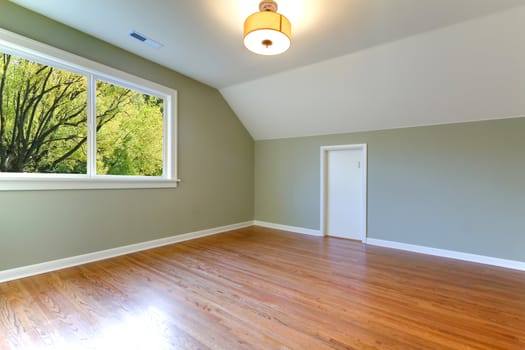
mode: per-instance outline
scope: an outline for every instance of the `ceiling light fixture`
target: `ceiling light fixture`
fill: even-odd
[[[286,17],[276,12],[278,8],[275,1],[271,0],[262,0],[259,5],[259,11],[247,17],[244,23],[244,45],[251,51],[257,54],[264,55],[276,55],[284,52],[290,47],[291,39],[291,23]]]

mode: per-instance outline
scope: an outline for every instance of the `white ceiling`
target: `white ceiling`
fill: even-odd
[[[525,25],[524,0],[278,0],[280,11],[291,19],[293,27],[293,42],[289,52],[275,57],[256,56],[242,46],[242,24],[245,17],[257,9],[258,0],[12,0],[13,2],[218,88],[255,139],[286,137],[380,129],[525,115],[523,92],[525,67],[524,44],[520,37],[525,31]],[[135,30],[163,44],[163,48],[155,50],[129,37],[130,30]]]
[[[340,57],[222,89],[221,92],[256,140],[363,131],[525,116],[525,6],[385,44]]]
[[[130,51],[215,87],[221,88],[357,51],[369,47],[501,10],[524,3],[523,0],[287,0],[277,0],[280,12],[288,16],[292,22],[294,39],[291,49],[283,55],[274,57],[261,57],[248,52],[242,45],[242,32],[243,22],[247,15],[257,11],[259,0],[47,0],[11,0],[13,2]],[[165,45],[161,50],[155,50],[129,37],[130,30],[135,30]]]

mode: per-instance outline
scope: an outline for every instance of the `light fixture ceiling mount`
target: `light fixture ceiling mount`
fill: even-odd
[[[244,23],[244,45],[251,51],[257,54],[264,55],[276,55],[284,52],[290,47],[291,39],[291,24],[289,20],[281,14],[277,13],[278,7],[276,2],[272,0],[262,0],[259,5],[259,11],[247,17]]]
[[[276,2],[272,0],[264,0],[260,2],[259,6],[259,10],[260,12],[267,11],[277,12],[278,8],[278,6]]]

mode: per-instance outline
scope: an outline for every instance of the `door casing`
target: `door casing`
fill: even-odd
[[[323,236],[327,236],[327,218],[327,207],[326,203],[327,199],[327,184],[328,180],[327,171],[327,159],[329,151],[352,150],[362,150],[362,177],[363,203],[362,202],[363,209],[362,222],[363,232],[360,233],[360,239],[364,244],[366,241],[368,228],[367,227],[367,144],[350,144],[348,145],[343,145],[321,146],[320,149],[320,197],[320,231]]]

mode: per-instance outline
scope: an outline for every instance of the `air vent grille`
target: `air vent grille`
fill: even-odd
[[[134,38],[140,41],[144,42],[148,39],[147,38],[138,33],[133,31],[129,35]]]
[[[144,35],[140,33],[135,31],[130,31],[129,36],[142,42],[153,48],[158,49],[162,48],[163,44],[151,39]]]

